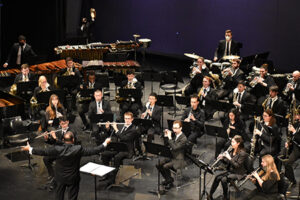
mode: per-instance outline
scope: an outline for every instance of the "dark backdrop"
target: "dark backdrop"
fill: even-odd
[[[132,34],[137,33],[141,34],[142,38],[148,38],[152,39],[152,45],[149,50],[155,52],[181,55],[185,52],[194,52],[207,58],[212,59],[216,47],[219,40],[224,38],[224,29],[230,29],[233,31],[234,39],[244,44],[241,54],[245,56],[266,51],[270,51],[271,53],[269,58],[274,61],[275,67],[281,71],[291,71],[295,69],[299,62],[300,30],[299,22],[300,18],[300,0],[294,0],[202,0],[152,0],[148,1],[134,0],[91,0],[88,2],[95,7],[97,12],[97,17],[95,29],[95,36],[98,41],[111,42],[118,40],[126,40],[133,39]]]

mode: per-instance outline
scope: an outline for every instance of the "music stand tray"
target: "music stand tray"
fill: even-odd
[[[137,126],[141,126],[145,128],[146,129],[148,129],[152,127],[153,125],[153,124],[152,120],[146,119],[136,118],[133,120],[133,124]]]
[[[104,113],[102,114],[94,114],[90,116],[91,123],[106,122],[108,121],[112,122],[113,120],[113,113]]]
[[[139,89],[126,89],[120,88],[119,91],[119,96],[123,98],[132,98],[137,99],[141,97],[142,96],[141,94],[141,90]]]
[[[205,124],[206,133],[209,135],[221,137],[227,139],[228,139],[228,135],[226,129],[227,128],[222,127],[209,124]]]
[[[27,82],[18,82],[17,85],[17,93],[25,92],[28,91],[32,91],[38,86],[37,81],[29,81]]]
[[[111,142],[111,144],[110,142],[106,148],[107,150],[112,151],[122,152],[126,152],[128,151],[128,147],[126,143],[118,142]]]

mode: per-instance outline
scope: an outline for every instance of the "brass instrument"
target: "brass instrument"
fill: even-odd
[[[10,90],[9,94],[14,95],[14,97],[17,93],[17,84],[13,84],[10,88]]]
[[[268,103],[271,97],[269,95],[264,101],[262,104],[263,109],[266,110],[267,103]]]
[[[258,80],[260,77],[259,76],[255,76],[249,84],[253,89],[257,84],[258,82]]]
[[[214,88],[216,89],[220,86],[222,85],[222,81],[220,79],[218,74],[214,74],[210,71],[209,73],[212,78],[212,83]]]
[[[291,87],[295,84],[293,80],[289,81],[291,82],[288,82],[285,88],[282,93],[283,95],[287,96],[289,91],[290,91],[290,87]]]
[[[215,169],[215,167],[219,162],[219,161],[223,159],[224,158],[217,158],[213,163],[211,166],[211,168],[214,172]],[[230,145],[227,150],[220,154],[220,155],[224,155],[226,151],[227,152],[229,153],[232,149],[232,146]]]
[[[131,82],[127,82],[129,83],[122,88],[125,89],[136,89],[134,85],[137,81],[138,83],[138,81],[135,77]],[[115,97],[116,102],[119,103],[123,103],[125,101],[130,101],[130,99],[128,98],[120,97],[118,90]]]
[[[200,99],[203,92],[204,88],[202,87],[199,92],[198,95],[198,96]]]
[[[256,139],[255,131],[257,128],[257,122],[260,121],[260,117],[258,117],[254,116],[254,124],[253,135],[251,141],[250,157],[252,159],[254,159],[255,154],[255,150],[257,138]]]
[[[229,67],[225,69],[222,71],[222,78],[225,79],[229,74],[230,71],[232,75],[234,72],[232,69],[232,67]]]

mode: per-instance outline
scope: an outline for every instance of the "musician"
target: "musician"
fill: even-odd
[[[84,82],[81,86],[80,84],[80,89],[100,89],[101,87],[101,86],[98,82],[97,84],[95,72],[93,71],[92,71],[88,73],[88,77],[87,80],[88,78],[87,82]]]
[[[91,15],[91,20],[88,20],[86,17],[82,18],[82,23],[80,27],[80,34],[85,41],[87,45],[91,40],[93,35],[91,30],[95,22],[96,14],[95,16],[95,9],[91,8]],[[94,12],[92,12],[93,11],[94,9]]]
[[[280,147],[280,142],[281,142],[278,131],[278,128],[276,124],[276,120],[272,111],[272,110],[268,109],[264,111],[263,116],[263,121],[262,123],[258,123],[257,127],[258,128],[254,130],[254,134],[259,138],[257,141],[258,142],[258,146],[256,146],[259,152],[260,157],[261,157],[267,154],[271,154],[271,155],[275,156],[279,153]]]
[[[212,80],[210,77],[206,76],[203,79],[203,86],[200,90],[198,94],[198,96],[200,100],[200,106],[205,109],[205,114],[206,120],[212,119],[213,115],[216,111],[213,104],[208,101],[216,101],[217,99],[217,97],[216,90],[211,87]]]
[[[145,131],[147,134],[147,140],[148,142],[152,142],[154,139],[154,134],[160,134],[161,129],[160,122],[161,124],[161,119],[162,111],[161,107],[156,105],[157,99],[157,94],[155,93],[150,93],[148,98],[148,102],[146,104],[142,109],[141,119],[147,119],[152,120],[152,127]]]
[[[214,55],[214,59],[213,59],[215,62],[222,59],[222,57],[229,55],[240,55],[240,44],[232,39],[232,31],[230,30],[226,30],[225,33],[225,40],[223,40],[219,41],[219,43]]]
[[[215,178],[212,184],[210,192],[207,198],[209,200],[213,199],[213,195],[217,188],[220,182],[221,182],[223,189],[224,198],[222,199],[230,199],[227,197],[228,191],[228,182],[233,183],[234,180],[241,180],[247,172],[245,167],[245,163],[247,160],[248,155],[247,154],[244,149],[244,143],[242,137],[238,135],[236,135],[231,139],[231,143],[232,149],[230,152],[226,151],[218,156],[218,159],[224,160],[222,161],[225,162],[227,166],[226,170],[221,170],[216,171],[215,176]]]
[[[190,97],[190,101],[191,107],[186,108],[182,117],[181,120],[183,120],[186,122],[190,122],[191,130],[191,132],[189,133],[184,133],[188,135],[188,140],[194,143],[195,145],[197,142],[197,137],[201,137],[204,133],[203,131],[205,119],[205,113],[203,109],[201,109],[199,103],[200,103],[199,98],[197,95],[193,95]]]
[[[49,105],[46,109],[45,117],[44,115],[41,119],[41,127],[43,131],[46,131],[48,127],[52,127],[55,119],[59,119],[59,117],[66,115],[66,111],[62,104],[60,103],[59,98],[56,94],[52,94],[49,99]]]
[[[14,43],[9,52],[8,57],[6,61],[3,65],[4,69],[5,68],[9,66],[14,67],[19,67],[23,64],[32,64],[34,58],[37,56],[30,45],[26,43],[26,37],[22,35],[21,34],[18,38],[19,43]]]
[[[298,106],[300,103],[300,72],[297,70],[298,71],[294,71],[292,75],[293,77],[292,81],[288,83],[287,84],[285,90],[286,91],[288,92],[286,94],[288,97],[290,103],[295,96],[297,103]]]
[[[110,137],[112,137],[112,141],[116,141],[120,142],[125,143],[127,144],[128,150],[127,152],[107,151],[102,152],[102,158],[101,156],[104,165],[109,165],[109,161],[114,157],[114,166],[116,169],[111,175],[109,178],[109,183],[114,183],[117,172],[120,166],[125,158],[131,158],[134,154],[134,141],[137,135],[137,131],[136,127],[132,122],[134,118],[132,113],[127,111],[124,115],[124,119],[125,121],[124,125],[119,126],[118,127],[116,123],[113,123],[107,122],[105,126],[107,134],[108,136],[112,133],[114,134]]]
[[[35,80],[35,78],[34,74],[31,73],[29,69],[29,65],[27,64],[22,64],[21,67],[21,73],[16,76],[14,82],[14,84],[17,84],[19,82],[26,82]]]
[[[103,114],[108,114],[112,113],[110,104],[109,102],[104,100],[102,90],[98,89],[96,89],[94,93],[94,95],[95,101],[93,101],[89,104],[88,113],[89,121],[90,119],[90,122],[94,115]],[[97,124],[95,123],[91,123],[92,130],[92,134],[95,135],[97,144],[100,142],[101,144],[103,139],[103,134],[101,134],[101,130]],[[80,114],[80,115],[83,120],[83,124],[85,124],[86,121],[85,114],[82,112],[78,114]]]
[[[278,95],[278,90],[279,90],[278,86],[274,85],[269,88],[269,95],[265,100],[262,105],[264,109],[270,109],[274,112],[272,113],[282,118],[286,115],[286,106],[283,100]]]
[[[197,66],[193,67],[192,70],[192,75],[190,83],[184,91],[185,96],[189,96],[194,93],[197,92],[198,88],[203,86],[202,85],[203,77],[205,76],[209,76],[209,70],[204,61],[204,59],[203,57],[199,57],[197,60]]]
[[[253,89],[252,87],[251,93],[257,97],[257,104],[260,106],[268,93],[271,86],[275,85],[275,82],[273,78],[269,75],[268,74],[268,64],[263,64],[260,68],[260,76],[254,77],[254,79],[250,82],[257,82]]]
[[[223,81],[225,84],[222,90],[222,92],[219,98],[226,97],[228,96],[233,89],[237,87],[239,81],[245,80],[244,79],[244,73],[240,68],[239,70],[240,60],[238,59],[233,59],[232,62],[231,67],[229,67],[223,70],[222,73],[224,79]]]
[[[59,124],[58,131],[56,131],[52,130],[49,135],[45,135],[44,138],[46,143],[52,145],[63,145],[64,143],[63,139],[65,134],[70,131],[71,132],[73,133],[74,139],[74,144],[77,144],[77,133],[69,127],[69,121],[66,116],[63,116],[59,118]],[[49,190],[52,191],[56,186],[56,182],[54,179],[54,173],[53,164],[56,159],[56,157],[54,156],[44,156],[43,159],[43,161],[47,169],[48,173],[48,179],[50,183]]]
[[[288,129],[291,135],[291,142],[289,143],[286,142],[285,145],[285,150],[286,152],[288,147],[291,150],[287,153],[289,154],[287,162],[284,162],[285,170],[285,175],[289,180],[291,182],[290,186],[292,187],[296,186],[296,181],[293,169],[293,163],[299,159],[300,157],[300,109],[298,109],[295,116],[294,115],[295,121],[295,123],[289,126]]]
[[[89,156],[99,154],[110,142],[110,138],[106,139],[102,145],[96,147],[88,148],[84,148],[80,145],[74,145],[74,138],[73,133],[69,131],[64,136],[63,140],[64,144],[60,146],[55,146],[44,149],[37,148],[33,148],[28,144],[22,147],[22,151],[27,151],[31,154],[46,156],[52,156],[56,157],[55,176],[56,181],[57,179],[57,188],[55,196],[55,199],[60,200],[64,200],[64,195],[66,188],[68,191],[68,199],[76,200],[78,196],[80,181],[80,163],[81,157],[85,156]]]
[[[237,109],[239,109],[240,112],[243,112],[243,106],[245,106],[247,104],[254,104],[256,100],[255,97],[250,94],[246,89],[246,84],[243,80],[239,81],[237,87],[237,91],[236,88],[233,92],[233,105],[235,105]],[[241,117],[241,119],[248,119],[248,114],[242,114]]]
[[[165,180],[161,183],[166,187],[164,188],[169,189],[174,186],[173,185],[174,180],[171,176],[170,168],[171,170],[172,168],[176,171],[179,169],[181,169],[186,166],[186,163],[184,159],[185,157],[185,151],[186,145],[188,141],[185,135],[182,131],[182,122],[177,120],[173,122],[173,131],[175,134],[175,138],[172,138],[172,133],[171,131],[166,129],[164,132],[164,137],[167,139],[167,143],[171,149],[172,157],[172,159],[168,158],[164,159],[159,165],[155,165],[158,170],[160,174],[161,173]]]
[[[231,139],[236,135],[240,135],[243,139],[243,141],[246,141],[245,130],[245,126],[244,122],[240,119],[239,115],[240,115],[239,111],[236,109],[231,109],[229,113],[228,112],[228,116],[223,123],[223,127],[226,129],[228,136],[228,138],[218,137],[216,148],[215,157],[216,157],[221,153],[222,149],[226,149],[230,146],[231,142]]]
[[[123,116],[125,112],[131,112],[135,115],[133,116],[138,116],[138,111],[142,106],[141,99],[142,97],[142,92],[140,97],[134,98],[129,98],[120,104],[120,115]],[[127,80],[122,81],[121,86],[121,88],[126,89],[135,89],[139,91],[141,91],[142,87],[141,83],[135,78],[135,75],[133,70],[127,70]]]
[[[270,155],[264,155],[262,158],[261,165],[265,172],[262,176],[261,178],[256,171],[252,174],[256,181],[256,186],[257,188],[250,193],[247,197],[246,199],[251,200],[266,200],[264,199],[271,200],[277,200],[278,198],[278,181],[280,180],[280,176],[274,161],[273,157]]]

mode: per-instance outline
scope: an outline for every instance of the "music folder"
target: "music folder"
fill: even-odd
[[[80,172],[87,173],[92,175],[103,176],[113,171],[114,169],[115,171],[115,168],[106,166],[104,165],[97,164],[95,163],[90,162],[86,164],[80,168]]]

